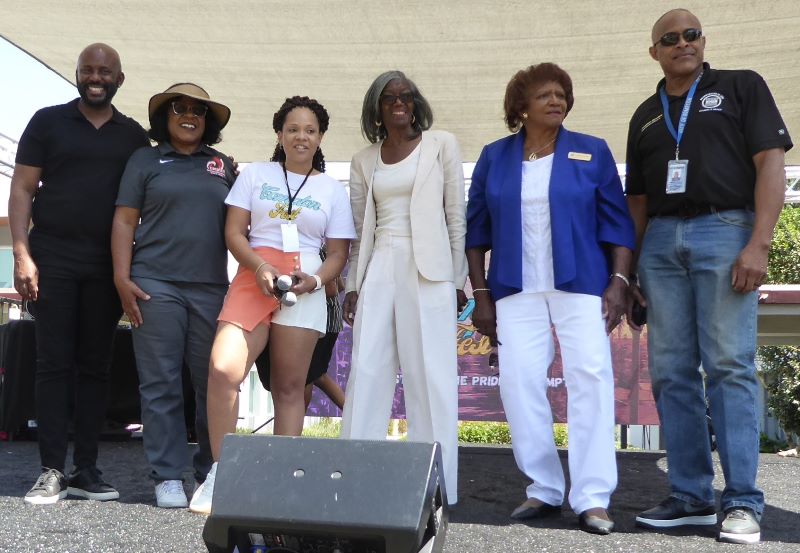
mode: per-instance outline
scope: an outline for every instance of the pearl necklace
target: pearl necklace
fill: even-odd
[[[528,161],[534,161],[538,159],[538,154],[546,149],[555,142],[556,138],[553,138],[552,140],[539,149],[535,151],[528,156]]]

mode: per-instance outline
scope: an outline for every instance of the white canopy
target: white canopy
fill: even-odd
[[[435,127],[452,131],[460,140],[466,161],[475,161],[483,144],[505,135],[501,106],[506,83],[515,71],[534,62],[555,61],[571,74],[575,86],[576,106],[565,122],[570,129],[606,137],[618,162],[623,162],[628,121],[635,107],[652,92],[661,76],[659,65],[648,57],[651,25],[675,2],[625,0],[540,2],[535,0],[480,1],[476,0],[408,0],[401,2],[328,0],[317,2],[283,2],[275,0],[70,0],[4,0],[0,14],[0,33],[72,81],[78,53],[90,42],[108,42],[120,52],[127,80],[114,101],[120,110],[146,124],[146,104],[150,96],[176,82],[193,81],[208,89],[213,98],[229,105],[234,113],[220,148],[243,162],[262,159],[273,151],[272,115],[286,96],[299,94],[317,97],[331,112],[331,128],[322,146],[330,161],[346,161],[365,144],[359,130],[360,105],[368,85],[381,71],[397,68],[406,72],[418,85],[434,107]],[[700,17],[707,38],[706,59],[716,68],[754,68],[767,79],[795,141],[800,133],[800,95],[795,92],[800,75],[796,34],[800,24],[800,1],[691,0],[681,3]],[[27,86],[25,82],[5,74],[3,86]],[[787,163],[800,163],[800,148],[788,155]]]

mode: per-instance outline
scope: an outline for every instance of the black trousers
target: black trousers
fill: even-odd
[[[87,269],[83,275],[79,268],[66,275],[55,276],[45,268],[40,268],[38,300],[30,307],[35,319],[37,351],[36,390],[36,410],[39,446],[42,466],[64,472],[66,458],[70,415],[74,411],[74,466],[79,469],[95,465],[98,453],[97,441],[106,415],[109,377],[114,333],[122,311],[117,293],[110,274],[99,276]]]

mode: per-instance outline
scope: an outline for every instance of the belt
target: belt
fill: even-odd
[[[744,208],[721,208],[706,204],[697,204],[690,202],[683,202],[676,209],[660,212],[656,216],[671,217],[679,217],[685,219],[693,218],[699,216],[712,214],[718,212],[741,209],[746,209]]]

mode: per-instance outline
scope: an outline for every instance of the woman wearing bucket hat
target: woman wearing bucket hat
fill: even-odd
[[[198,446],[193,461],[196,482],[203,482],[212,464],[206,410],[207,381],[210,352],[219,312],[228,286],[227,253],[224,236],[226,210],[224,201],[235,178],[233,161],[210,146],[220,141],[220,133],[230,118],[230,108],[211,99],[205,90],[193,83],[179,83],[152,97],[149,102],[150,137],[158,145],[137,150],[131,157],[121,180],[112,232],[112,249],[115,282],[124,310],[133,326],[133,343],[139,375],[144,448],[154,482],[158,507],[188,507],[181,479],[188,460],[187,429],[184,415],[182,374],[184,364],[189,368],[196,406],[195,423]]]

